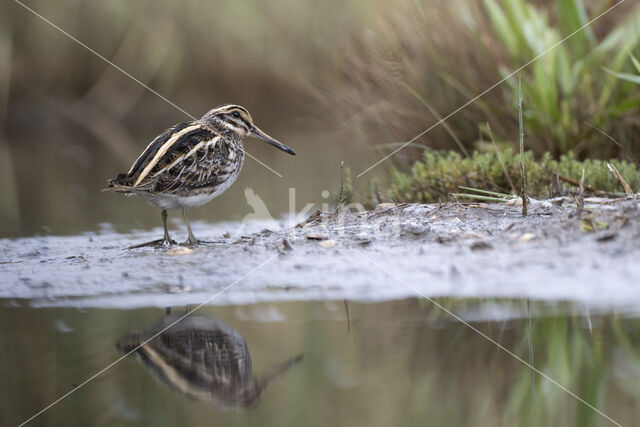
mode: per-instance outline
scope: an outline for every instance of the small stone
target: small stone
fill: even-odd
[[[329,248],[334,247],[337,243],[337,241],[333,240],[324,240],[319,242],[319,245],[324,248]]]
[[[443,244],[451,242],[457,239],[456,238],[455,236],[447,235],[440,235],[436,237],[435,241],[438,243]]]
[[[460,237],[463,238],[470,238],[481,239],[487,237],[486,235],[472,231],[467,231],[463,233],[462,233]]]
[[[526,233],[522,235],[521,235],[519,239],[520,242],[525,242],[523,243],[529,242],[535,239],[536,237],[536,235],[532,233]]]
[[[166,254],[171,256],[178,255],[185,255],[193,253],[193,250],[189,248],[185,247],[180,247],[178,248],[174,248],[167,251]]]
[[[617,234],[615,233],[609,233],[611,234],[606,234],[599,236],[596,240],[599,242],[607,242],[613,240],[617,237]]]
[[[492,249],[492,246],[486,242],[481,240],[473,242],[470,246],[471,250],[481,250]]]
[[[282,241],[282,245],[281,249],[284,251],[289,251],[293,250],[293,249],[289,241],[285,238],[284,237]]]
[[[192,289],[188,286],[185,286],[181,284],[179,285],[171,285],[167,286],[167,293],[175,294],[189,291]]]

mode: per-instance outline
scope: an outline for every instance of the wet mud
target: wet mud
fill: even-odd
[[[633,310],[640,308],[640,208],[637,199],[586,199],[584,209],[578,210],[574,200],[531,201],[528,216],[522,216],[520,206],[503,204],[384,204],[371,211],[316,213],[295,227],[262,229],[258,222],[251,225],[257,231],[250,233],[238,223],[194,224],[194,233],[207,241],[190,248],[182,246],[128,249],[133,245],[160,237],[162,230],[117,234],[106,226],[102,232],[71,236],[45,236],[0,240],[0,299],[26,300],[32,305],[131,307],[188,304],[241,304],[279,300],[347,299],[362,301],[380,301],[414,296],[503,297],[577,301],[593,307],[623,306]],[[171,234],[177,240],[184,240],[182,227]]]

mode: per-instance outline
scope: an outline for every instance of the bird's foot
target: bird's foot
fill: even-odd
[[[151,241],[134,245],[129,247],[128,249],[134,249],[138,248],[147,247],[166,248],[177,244],[177,242],[171,239],[170,239],[160,238],[162,239],[158,239]]]
[[[203,241],[193,238],[194,239],[189,238],[191,239],[187,239],[185,242],[181,243],[181,246],[188,247],[193,247],[198,245],[201,243],[205,243],[205,241]]]

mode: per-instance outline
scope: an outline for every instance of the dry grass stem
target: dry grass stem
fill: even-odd
[[[577,209],[578,217],[581,217],[584,207],[584,195],[585,189],[584,184],[585,168],[583,168],[582,171],[581,179],[579,184],[580,188],[580,191],[577,198],[576,197]]]
[[[607,166],[612,175],[620,182],[623,187],[626,194],[632,194],[634,193],[632,189],[618,170],[614,165],[609,162],[607,162]]]
[[[339,195],[337,204],[336,209],[336,213],[340,211],[344,202],[344,161],[341,161],[340,168],[341,166],[341,181]]]
[[[527,206],[526,183],[525,167],[524,154],[524,132],[523,127],[522,92],[521,75],[519,75],[518,82],[518,99],[519,121],[520,154],[521,187],[522,207],[522,215],[525,216],[527,215]]]

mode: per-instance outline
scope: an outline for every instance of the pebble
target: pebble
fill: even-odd
[[[174,248],[167,251],[166,254],[171,256],[178,255],[185,255],[193,253],[193,250],[189,248],[183,247],[179,247],[181,248]]]
[[[532,233],[526,233],[522,235],[521,235],[519,239],[520,242],[529,242],[535,239],[536,237],[536,235]]]
[[[324,248],[329,248],[334,247],[337,243],[337,241],[333,240],[324,240],[319,242],[319,245]]]

